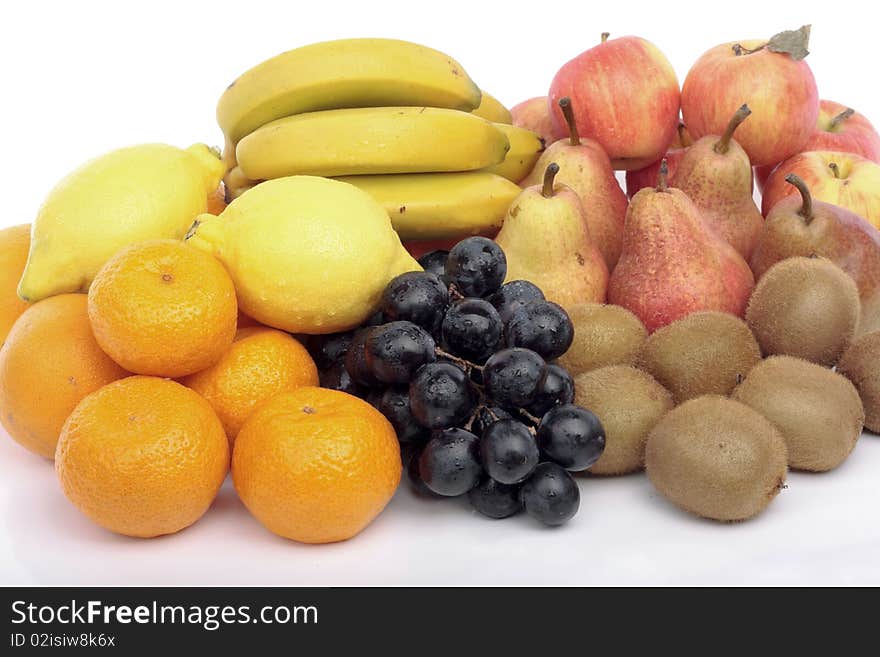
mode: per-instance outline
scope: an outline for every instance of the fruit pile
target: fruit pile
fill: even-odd
[[[365,528],[389,503],[405,470],[417,494],[467,498],[479,514],[500,519],[522,511],[548,525],[564,523],[579,509],[579,472],[599,478],[645,471],[657,491],[684,510],[719,521],[745,520],[760,513],[784,487],[789,469],[824,473],[848,459],[864,429],[880,433],[880,139],[866,117],[845,106],[822,100],[807,62],[809,26],[757,41],[733,41],[710,49],[690,69],[682,87],[664,54],[644,38],[608,36],[558,69],[547,95],[507,109],[477,86],[453,57],[416,44],[389,39],[353,39],[314,44],[283,53],[245,72],[223,92],[216,110],[225,148],[146,144],[113,151],[84,164],[53,188],[32,224],[0,232],[0,421],[14,441],[54,463],[63,493],[85,516],[111,531],[142,538],[181,531],[206,513],[228,473],[245,508],[271,532],[297,541],[320,543],[349,539]],[[760,208],[752,193],[755,180],[763,192]],[[626,194],[615,171],[626,171]]]
[[[589,411],[573,404],[574,384],[568,370],[552,361],[566,354],[575,333],[568,314],[558,305],[547,301],[538,286],[523,280],[507,281],[507,262],[503,250],[492,240],[476,236],[459,242],[450,252],[432,251],[420,259],[425,271],[405,273],[393,279],[384,291],[380,310],[369,326],[350,333],[328,335],[314,345],[323,385],[366,397],[390,420],[402,445],[408,448],[408,473],[418,490],[444,496],[468,495],[474,509],[495,519],[511,516],[523,509],[543,523],[554,526],[569,520],[579,508],[579,489],[569,473],[588,469],[601,457],[605,440],[601,422]]]

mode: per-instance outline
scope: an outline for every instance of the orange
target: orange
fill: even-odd
[[[287,391],[304,386],[317,386],[319,382],[317,368],[309,353],[302,344],[285,332],[268,328],[252,327],[238,330],[231,346],[218,362],[205,370],[183,378],[180,382],[196,391],[209,402],[222,422],[228,438],[233,441],[250,413],[257,404],[280,392]]]
[[[217,362],[230,345],[236,331],[237,305],[233,283],[223,266],[212,256],[183,242],[172,240],[154,240],[136,244],[121,250],[104,265],[95,278],[89,291],[89,315],[98,344],[119,364],[134,373],[170,377],[181,377],[201,370]]]
[[[18,297],[17,289],[28,255],[30,240],[30,225],[26,224],[11,227],[0,230],[0,345],[4,341],[16,319],[21,315],[29,305]]]
[[[0,352],[0,420],[12,438],[34,453],[50,459],[54,456],[58,436],[67,417],[84,397],[106,384],[129,374],[105,354],[94,339],[87,315],[87,299],[85,294],[66,294],[47,298],[29,307],[14,324]]]
[[[75,409],[64,426],[58,443],[55,466],[63,492],[74,505],[95,523],[113,532],[136,537],[150,537],[177,532],[197,521],[209,508],[228,472],[229,448],[220,422],[208,403],[194,392],[173,381],[153,377],[133,376],[110,384],[86,397]]]
[[[235,488],[246,507],[269,530],[283,537],[306,543],[325,543],[345,540],[359,533],[381,512],[393,495],[401,476],[401,458],[394,430],[384,416],[362,400],[342,392],[314,387],[302,387],[273,397],[256,408],[238,434],[233,451],[232,472]]]

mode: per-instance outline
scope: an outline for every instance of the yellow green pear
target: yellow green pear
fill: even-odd
[[[121,248],[139,241],[160,238],[182,239],[195,217],[206,211],[208,194],[216,189],[225,171],[217,153],[203,144],[197,144],[185,150],[165,144],[145,144],[116,150],[85,163],[57,184],[43,204],[33,224],[28,259],[18,289],[19,296],[26,301],[34,302],[56,294],[86,291],[102,265]]]
[[[358,326],[373,313],[388,282],[400,273],[422,269],[403,247],[386,211],[367,193],[350,184],[335,180],[310,176],[292,176],[265,181],[243,193],[218,216],[206,214],[200,216],[187,237],[189,243],[212,253],[223,262],[234,281],[240,309],[247,315],[264,324],[294,333],[323,334],[347,330]]]

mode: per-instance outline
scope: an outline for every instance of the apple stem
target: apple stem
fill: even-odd
[[[663,158],[660,165],[658,177],[658,183],[655,191],[662,192],[667,192],[668,188],[668,168],[667,159]]]
[[[786,182],[796,187],[800,193],[802,198],[802,206],[798,214],[805,219],[808,226],[814,218],[813,211],[813,205],[812,196],[807,185],[803,179],[793,173],[789,173],[785,178]]]
[[[719,154],[724,154],[728,153],[730,141],[737,127],[752,113],[747,104],[743,104],[734,114],[727,126],[724,133],[714,147],[714,151]]]
[[[543,179],[542,196],[546,198],[552,198],[554,195],[554,182],[555,178],[558,173],[560,168],[558,164],[552,161],[546,168]]]
[[[740,56],[753,54],[762,50],[766,48],[767,44],[763,44],[754,49],[748,49],[738,43],[733,45],[733,49],[735,56]]]
[[[686,126],[684,122],[680,120],[678,123],[677,129],[679,137],[679,141],[680,141],[683,148],[685,146],[684,141],[685,141],[684,137]]]
[[[835,162],[831,162],[828,166],[831,170],[835,178],[840,178],[840,173],[838,164]]]
[[[834,131],[840,127],[842,123],[854,115],[855,110],[851,108],[847,108],[847,109],[835,116],[830,122],[829,131]]]
[[[610,32],[602,32],[601,35],[601,43],[605,43],[608,39],[610,36]]]
[[[569,129],[570,143],[571,145],[576,146],[580,145],[580,139],[572,107],[570,97],[562,97],[558,103]]]

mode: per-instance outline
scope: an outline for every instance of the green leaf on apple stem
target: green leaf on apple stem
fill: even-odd
[[[806,24],[797,30],[790,30],[781,32],[771,37],[766,46],[772,52],[789,54],[795,61],[803,60],[809,53],[808,48],[811,26]]]

